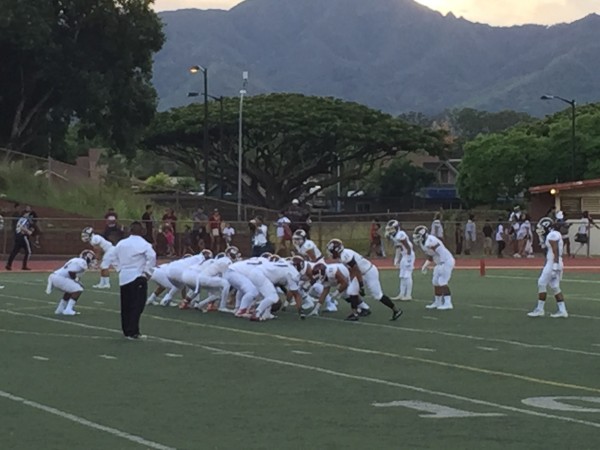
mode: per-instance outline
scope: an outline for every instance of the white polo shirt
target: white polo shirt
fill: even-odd
[[[115,250],[115,255],[114,259],[119,270],[119,282],[120,286],[128,284],[145,274],[151,274],[156,264],[156,254],[151,245],[145,239],[140,236],[133,235],[117,243]]]

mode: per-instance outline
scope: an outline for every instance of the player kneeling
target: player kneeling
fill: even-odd
[[[79,257],[70,259],[64,266],[53,273],[49,276],[46,293],[51,294],[53,286],[64,293],[54,313],[60,315],[73,316],[79,314],[74,308],[84,289],[79,280],[79,275],[83,274],[87,269],[91,267],[97,262],[95,254],[90,250],[84,250]]]
[[[564,297],[561,291],[560,284],[563,272],[563,239],[552,219],[546,217],[541,219],[536,227],[536,231],[540,239],[540,243],[546,252],[546,262],[538,281],[538,302],[536,307],[532,312],[528,313],[528,317],[543,317],[545,314],[544,308],[547,295],[547,289],[550,288],[554,293],[558,309],[556,313],[551,315],[552,318],[568,318],[568,313],[565,306]]]

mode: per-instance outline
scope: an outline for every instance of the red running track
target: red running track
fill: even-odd
[[[503,269],[526,270],[539,270],[544,264],[544,259],[540,257],[529,259],[520,259],[506,258],[500,259],[494,258],[490,258],[482,260],[474,258],[456,259],[456,269],[469,270],[479,270],[482,261],[484,262],[486,270]],[[600,258],[578,258],[576,259],[564,259],[565,271],[594,272],[600,272]],[[37,261],[31,261],[29,265],[33,272],[50,272],[59,268],[64,264],[66,260],[41,260]],[[395,269],[390,258],[374,259],[371,261],[379,268],[384,270]],[[20,269],[20,260],[16,260],[12,272],[7,272],[2,265],[0,269],[0,273],[23,273]],[[424,261],[423,259],[418,259],[415,265],[416,269],[420,268]]]

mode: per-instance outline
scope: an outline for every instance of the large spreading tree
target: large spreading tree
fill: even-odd
[[[292,94],[272,94],[248,98],[244,106],[243,195],[245,201],[261,206],[280,208],[288,204],[294,198],[310,196],[339,182],[360,180],[385,158],[419,150],[423,150],[431,154],[442,154],[445,148],[444,133],[409,124],[402,120],[358,104],[331,98],[315,97]],[[193,168],[198,180],[203,180],[203,105],[191,105],[158,114],[148,131],[144,143],[147,150],[179,162]],[[225,99],[222,125],[218,103],[211,103],[209,119],[210,148],[209,161],[209,174],[212,186],[218,184],[221,170],[231,189],[235,192],[238,168],[238,99]],[[224,137],[221,141],[221,129]]]
[[[458,183],[461,198],[471,206],[482,204],[493,204],[502,199],[510,199],[524,192],[531,186],[600,177],[600,104],[592,104],[577,108],[575,159],[575,167],[572,163],[573,159],[571,135],[572,126],[570,109],[530,124],[517,126],[502,133],[483,135],[466,144],[464,157],[462,161]]]
[[[88,138],[101,137],[104,143],[121,152],[132,152],[141,133],[154,116],[156,104],[156,93],[151,84],[153,54],[161,48],[164,40],[161,21],[151,7],[152,0],[0,0],[0,145],[35,154],[64,157],[66,132],[76,122],[81,134]]]

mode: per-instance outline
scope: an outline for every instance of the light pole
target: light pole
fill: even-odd
[[[208,168],[209,164],[208,133],[208,73],[207,68],[199,65],[194,65],[189,69],[190,73],[195,74],[199,72],[202,72],[204,76],[204,120],[203,143],[204,165],[204,196],[207,197],[209,193],[209,179]]]
[[[223,199],[224,197],[224,179],[223,158],[223,154],[224,146],[223,148],[224,138],[224,97],[222,96],[217,97],[212,95],[208,94],[208,97],[220,103],[220,109],[219,132],[219,160],[220,198]],[[198,97],[200,94],[197,92],[189,92],[187,97]]]
[[[543,95],[540,100],[559,100],[568,104],[571,106],[572,119],[571,140],[571,177],[571,181],[575,181],[576,163],[575,165],[576,157],[576,149],[575,151],[576,143],[576,101],[567,99],[559,96],[551,95]]]
[[[243,81],[242,88],[240,91],[239,122],[238,151],[238,178],[237,213],[237,219],[239,223],[241,221],[242,199],[242,173],[243,151],[243,105],[244,95],[247,93],[246,88],[248,80],[248,72],[244,71],[242,75]]]

